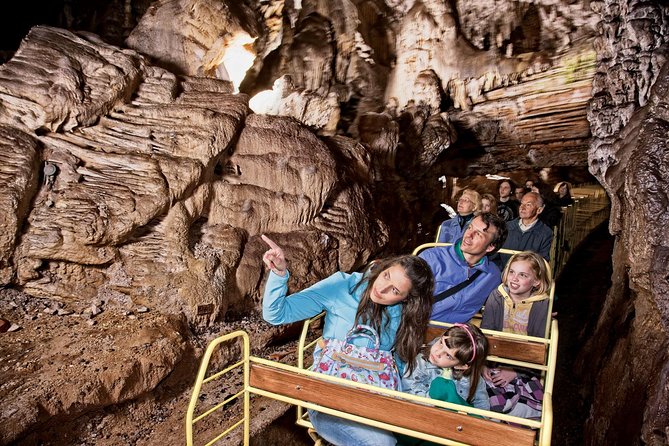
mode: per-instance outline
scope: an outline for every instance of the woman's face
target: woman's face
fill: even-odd
[[[559,196],[561,197],[565,196],[567,194],[568,190],[567,186],[564,184],[563,184],[558,188]]]
[[[491,212],[491,204],[489,199],[485,198],[484,198],[480,201],[482,201],[482,212],[485,213]]]
[[[470,214],[474,211],[475,203],[470,199],[468,195],[463,194],[459,199],[457,205],[457,210],[458,214],[465,216]]]
[[[371,300],[376,304],[387,305],[393,305],[405,300],[412,287],[412,283],[406,274],[404,268],[399,265],[393,265],[380,273],[373,283],[370,295]]]

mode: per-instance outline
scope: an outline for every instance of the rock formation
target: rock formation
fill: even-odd
[[[582,354],[581,362],[584,374],[598,383],[593,392],[591,414],[586,424],[587,436],[593,444],[666,444],[669,434],[669,302],[667,250],[669,246],[667,207],[669,192],[666,173],[669,166],[667,141],[669,94],[669,64],[666,59],[669,46],[669,9],[665,6],[624,1],[614,1],[595,4],[601,15],[597,73],[593,83],[593,97],[589,114],[593,135],[589,156],[590,170],[607,190],[612,202],[610,230],[616,236],[613,282],[593,336]]]
[[[667,438],[667,347],[666,232],[663,227],[667,199],[666,174],[667,8],[661,5],[628,1],[587,2],[445,1],[264,1],[162,0],[153,3],[125,1],[121,28],[130,33],[122,46],[113,46],[95,35],[42,26],[33,28],[11,60],[0,67],[0,285],[20,289],[30,295],[88,308],[88,317],[102,305],[136,313],[138,307],[158,310],[136,342],[158,345],[163,335],[175,341],[152,356],[160,371],[141,361],[115,374],[124,385],[96,380],[94,386],[110,397],[76,397],[60,391],[48,405],[46,393],[31,403],[21,399],[20,374],[12,375],[11,403],[24,409],[2,413],[1,426],[14,426],[1,441],[11,442],[45,420],[75,419],[84,413],[147,394],[189,355],[187,323],[201,328],[258,310],[263,277],[261,233],[268,233],[286,248],[292,266],[291,287],[300,288],[338,269],[354,270],[376,255],[406,251],[425,240],[442,193],[439,176],[461,177],[554,167],[589,169],[606,188],[614,204],[610,228],[617,236],[614,284],[595,335],[587,349],[596,383],[588,433],[594,444],[623,438],[633,444],[639,430],[647,444],[659,444]],[[628,418],[621,402],[632,400],[646,404],[635,418]],[[606,344],[611,329],[620,334],[618,343]],[[626,385],[607,385],[621,375]],[[134,381],[135,369],[144,377]]]

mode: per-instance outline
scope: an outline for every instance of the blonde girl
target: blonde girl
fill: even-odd
[[[502,276],[502,282],[497,289],[492,291],[486,302],[481,328],[520,334],[538,337],[546,337],[546,325],[548,314],[548,294],[552,279],[552,274],[543,258],[537,253],[530,251],[523,251],[512,256],[504,269]]]
[[[552,279],[549,267],[539,254],[529,251],[525,251],[512,256],[504,269],[501,285],[491,293],[486,302],[481,328],[538,337],[546,337],[549,303],[549,291]],[[492,410],[528,418],[540,417],[543,392],[540,382],[533,372],[509,367],[486,367],[483,371]]]

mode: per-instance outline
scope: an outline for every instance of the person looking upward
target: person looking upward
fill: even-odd
[[[501,274],[499,269],[489,261],[487,256],[497,251],[503,244],[507,235],[506,223],[497,215],[490,213],[484,213],[475,217],[466,228],[462,238],[453,245],[436,247],[425,250],[418,255],[425,260],[434,274],[435,286],[435,301],[432,308],[431,319],[449,323],[463,323],[469,321],[480,309],[488,295],[501,283]]]
[[[457,214],[454,218],[444,221],[440,226],[436,240],[437,242],[448,243],[453,243],[461,238],[467,225],[481,209],[481,198],[478,192],[472,189],[465,189],[458,200],[457,205]]]
[[[535,192],[528,192],[524,196],[521,202],[519,210],[519,217],[508,223],[508,235],[502,248],[520,251],[532,251],[537,253],[543,257],[546,261],[550,260],[550,251],[553,235],[552,230],[545,224],[539,220],[539,216],[544,208],[544,203],[541,195]],[[498,267],[502,270],[510,256],[505,254],[495,256],[494,260]]]

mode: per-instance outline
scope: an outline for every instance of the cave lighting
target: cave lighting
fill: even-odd
[[[253,64],[256,56],[250,45],[256,40],[246,33],[237,33],[231,40],[226,47],[225,53],[220,63],[222,64],[230,80],[233,84],[235,93],[239,93],[239,87],[246,74],[246,72]]]
[[[289,76],[282,76],[274,81],[272,90],[265,90],[258,93],[250,99],[249,106],[256,114],[278,115],[280,110],[281,100],[294,88]]]
[[[249,106],[254,113],[260,114],[277,115],[278,111],[280,96],[275,90],[264,90],[252,97],[249,101]]]

